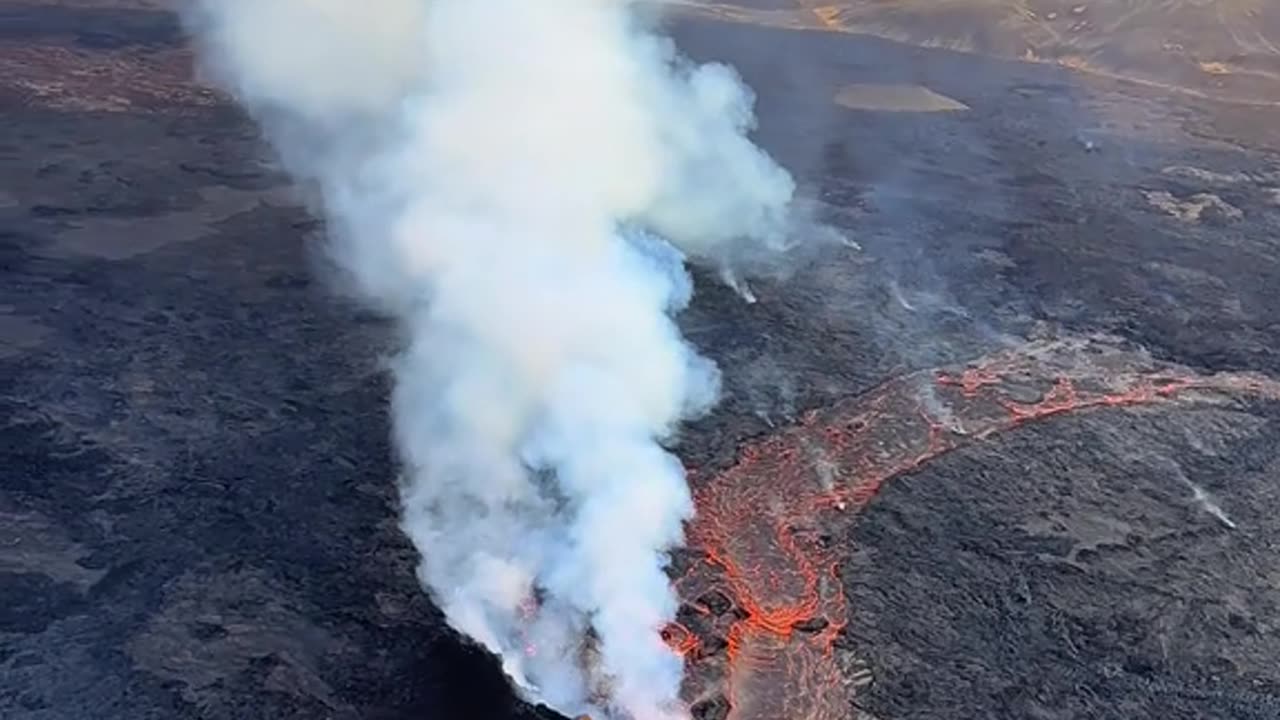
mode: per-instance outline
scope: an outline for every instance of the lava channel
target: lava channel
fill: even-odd
[[[1082,410],[1159,403],[1226,402],[1238,394],[1280,399],[1280,383],[1245,373],[1200,374],[1097,339],[1033,343],[959,367],[917,372],[888,381],[868,393],[806,415],[794,426],[741,447],[735,464],[705,478],[691,469],[698,513],[688,529],[689,548],[672,569],[682,606],[676,623],[663,630],[664,639],[685,657],[687,672],[684,695],[696,720],[845,720],[851,716],[858,682],[834,647],[849,614],[838,570],[844,551],[838,538],[884,483],[962,445],[1026,423]]]

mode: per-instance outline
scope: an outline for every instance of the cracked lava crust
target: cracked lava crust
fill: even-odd
[[[964,366],[921,371],[898,377],[861,396],[807,414],[793,427],[741,446],[735,464],[712,475],[690,470],[698,514],[689,529],[689,548],[677,555],[672,572],[682,604],[677,622],[662,631],[665,640],[685,657],[688,670],[684,695],[696,720],[840,720],[849,717],[858,689],[870,676],[841,650],[849,644],[842,634],[849,612],[839,575],[843,552],[838,539],[884,483],[966,443],[979,442],[993,434],[1061,414],[1135,405],[1228,403],[1241,396],[1280,398],[1280,382],[1246,373],[1198,374],[1099,338],[1034,343],[991,355]]]

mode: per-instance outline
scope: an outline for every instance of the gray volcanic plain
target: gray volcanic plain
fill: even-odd
[[[802,195],[861,246],[817,252],[784,276],[753,280],[754,305],[706,275],[680,322],[690,340],[724,368],[726,394],[715,412],[685,430],[677,447],[707,508],[672,573],[685,573],[704,541],[733,556],[732,530],[752,527],[716,488],[758,488],[819,473],[813,466],[753,475],[748,461],[786,449],[813,422],[836,424],[856,416],[900,441],[904,461],[852,441],[840,450],[857,505],[813,520],[833,555],[840,598],[796,621],[797,644],[821,637],[836,672],[811,704],[772,709],[725,678],[772,679],[769,668],[742,669],[753,640],[751,588],[732,577],[695,577],[681,613],[691,635],[689,698],[698,720],[843,717],[888,720],[1280,718],[1280,397],[1270,391],[1280,375],[1280,11],[1265,2],[974,0],[741,3],[675,2],[664,23],[690,56],[732,62],[758,95],[758,141],[796,175]],[[314,250],[323,232],[270,161],[256,129],[227,99],[196,81],[186,40],[167,2],[145,0],[0,0],[0,717],[21,720],[555,718],[514,699],[494,660],[450,631],[414,578],[415,553],[398,530],[384,363],[395,342],[389,325],[335,293]],[[1197,396],[1143,390],[1151,377],[1187,379]],[[801,697],[779,671],[778,703]]]

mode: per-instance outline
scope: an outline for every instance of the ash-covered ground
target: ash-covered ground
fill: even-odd
[[[537,715],[511,697],[495,663],[448,631],[413,577],[414,553],[398,532],[383,373],[391,329],[333,294],[314,251],[320,227],[299,207],[244,117],[194,81],[175,19],[158,2],[0,2],[0,630],[0,716],[25,719],[507,718]],[[841,408],[897,377],[1043,343],[1106,340],[1190,373],[1235,372],[1280,379],[1279,133],[1269,96],[1223,80],[1234,71],[1258,89],[1270,78],[1267,17],[1255,15],[1251,50],[1197,49],[1183,32],[1171,53],[1179,72],[1159,77],[1160,63],[1018,61],[1014,40],[992,41],[1004,59],[845,32],[836,17],[787,3],[770,13],[721,7],[675,16],[671,29],[690,54],[734,62],[759,95],[760,141],[794,172],[825,215],[863,246],[817,256],[786,278],[756,281],[751,306],[707,277],[681,325],[725,370],[727,395],[717,411],[685,432],[678,452],[706,483],[735,466],[740,448],[796,423],[807,410]],[[876,718],[1274,718],[1280,714],[1275,588],[1280,579],[1277,475],[1280,405],[1248,393],[1220,403],[1093,407],[986,434],[896,475],[838,528],[845,617],[836,641],[849,704]],[[878,34],[974,50],[919,30],[930,18],[911,15],[911,31]],[[864,32],[894,21],[852,14]],[[711,702],[701,716],[724,717],[726,708]]]

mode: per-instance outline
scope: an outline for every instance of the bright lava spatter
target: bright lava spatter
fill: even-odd
[[[696,490],[697,515],[688,530],[692,562],[675,583],[683,604],[678,622],[663,630],[664,639],[687,658],[685,695],[697,718],[748,720],[847,720],[859,674],[844,666],[834,646],[848,614],[838,570],[842,532],[885,482],[964,444],[1025,423],[1079,410],[1158,403],[1229,401],[1234,394],[1280,398],[1280,384],[1257,375],[1234,373],[1202,375],[1096,339],[1037,343],[993,355],[961,368],[922,371],[894,379],[866,394],[808,414],[796,426],[743,446],[734,465],[710,477],[689,476]]]

